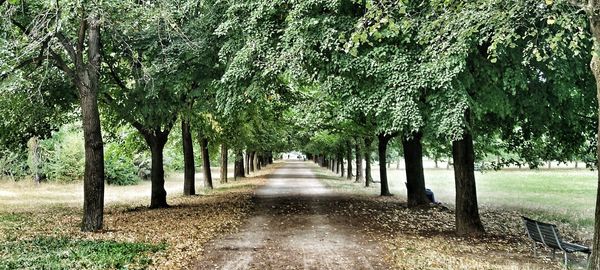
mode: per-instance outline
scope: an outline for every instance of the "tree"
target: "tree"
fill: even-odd
[[[425,193],[425,184],[422,160],[423,152],[421,142],[422,134],[418,132],[402,138],[402,144],[404,152],[404,156],[406,165],[406,180],[408,206],[411,207],[426,205],[430,203]]]
[[[190,124],[189,120],[182,119],[181,123],[182,129],[183,152],[184,156],[184,195],[195,195],[195,167],[194,163],[193,142]]]
[[[103,221],[104,191],[104,155],[98,106],[99,78],[101,64],[100,31],[102,20],[99,13],[101,6],[93,4],[77,4],[67,7],[48,2],[42,3],[11,1],[6,2],[0,1],[0,10],[2,17],[2,27],[9,36],[8,39],[15,41],[8,50],[20,56],[15,59],[27,59],[22,62],[16,63],[12,60],[7,59],[7,54],[2,54],[7,63],[11,63],[15,70],[28,65],[47,61],[51,65],[65,74],[71,81],[78,93],[84,132],[85,158],[83,218],[81,231],[96,231],[102,229]],[[44,18],[39,21],[32,18]],[[60,16],[49,16],[56,13]]]

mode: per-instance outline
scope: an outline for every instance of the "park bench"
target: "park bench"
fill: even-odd
[[[536,247],[537,244],[541,244],[553,249],[552,250],[553,258],[557,249],[564,252],[564,259],[565,269],[567,268],[568,260],[567,254],[570,253],[579,252],[586,253],[589,259],[591,252],[591,248],[573,243],[564,242],[561,238],[556,226],[557,225],[541,222],[522,216],[529,238],[534,241],[533,242],[534,255],[535,253],[537,256]]]

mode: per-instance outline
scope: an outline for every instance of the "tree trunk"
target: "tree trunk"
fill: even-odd
[[[479,216],[474,171],[474,153],[472,136],[469,131],[464,131],[463,139],[452,142],[452,151],[454,162],[455,185],[456,193],[456,208],[455,213],[456,231],[458,235],[481,235],[485,232]],[[465,118],[469,122],[469,110],[467,109],[465,113]]]
[[[410,137],[404,138],[402,142],[403,146],[405,162],[405,167],[407,183],[406,182],[408,206],[413,207],[429,204],[429,200],[426,195],[425,190],[425,186],[422,157],[422,146],[421,142],[422,134],[419,132]]]
[[[387,175],[386,161],[387,149],[387,145],[392,136],[386,135],[382,133],[378,135],[378,147],[379,163],[380,179],[381,191],[380,196],[392,196],[389,190]]]
[[[244,158],[243,154],[241,150],[238,150],[236,156],[235,165],[234,176],[237,177],[245,177],[244,162]]]
[[[396,161],[396,169],[399,170],[400,169],[400,165],[401,159],[399,156]]]
[[[227,179],[228,167],[227,169],[228,163],[228,149],[226,144],[222,142],[221,147],[221,159],[220,178],[220,182],[223,183],[227,183]]]
[[[35,184],[40,184],[42,178],[41,174],[41,170],[42,166],[41,162],[39,138],[36,136],[32,136],[27,143],[29,155],[28,159],[30,171]]]
[[[331,165],[330,167],[331,171],[335,173],[335,169],[337,165],[336,166],[337,162],[337,161],[333,155],[331,158],[332,163],[331,161]]]
[[[168,136],[157,135],[150,138],[146,138],[146,140],[150,145],[152,157],[151,180],[152,184],[151,189],[151,201],[150,208],[163,208],[168,207],[167,201],[166,199],[167,193],[164,187],[165,180],[164,177],[164,164],[163,153],[164,147],[167,141]]]
[[[436,165],[434,165],[436,169],[439,168],[438,163],[438,159],[436,156],[434,159],[434,164]]]
[[[195,195],[195,169],[193,149],[193,144],[192,137],[190,129],[190,124],[187,120],[182,120],[182,141],[183,145],[184,165],[184,195]]]
[[[365,186],[368,187],[373,181],[373,179],[371,173],[371,148],[372,140],[369,136],[364,139],[365,143],[365,149],[364,153],[365,165]]]
[[[341,177],[345,177],[345,164],[343,156],[340,153],[340,169]]]
[[[600,270],[600,217],[600,192],[600,170],[598,170],[598,184],[597,191],[595,215],[594,234],[592,244],[592,253],[589,259],[588,269]],[[590,18],[590,26],[592,34],[594,38],[594,52],[600,48],[600,17],[596,13],[599,3],[595,0],[592,5],[593,10],[587,12]],[[600,120],[600,58],[596,53],[592,53],[592,60],[590,64],[591,69],[596,81],[598,109],[598,120]],[[598,142],[596,152],[597,164],[597,168],[600,168],[600,144]],[[597,133],[597,141],[600,141],[600,122],[598,122]]]
[[[353,172],[352,163],[352,146],[350,140],[349,140],[347,141],[346,142],[346,158],[348,163],[347,164],[347,171],[346,175],[347,179],[351,180],[352,178],[352,170]]]
[[[273,159],[273,153],[271,152],[269,152],[268,161],[269,164],[273,164],[274,160]]]
[[[249,176],[250,172],[250,161],[249,156],[250,158],[249,152],[247,149],[246,152],[244,156],[245,170],[245,175],[248,176]]]
[[[204,186],[206,188],[213,189],[212,174],[211,175],[210,160],[208,146],[208,140],[205,136],[200,139],[201,152],[201,156],[203,164],[202,166],[203,170]]]
[[[261,157],[260,153],[257,152],[255,155],[255,161],[256,171],[261,170],[261,162],[260,164]]]
[[[256,151],[253,151],[250,153],[249,162],[250,171],[253,172],[255,171],[255,165]]]
[[[88,65],[84,68],[82,64],[77,67],[78,71],[75,80],[75,84],[79,90],[82,121],[83,126],[85,154],[83,219],[81,227],[81,231],[96,231],[102,229],[103,223],[104,183],[104,155],[99,112],[97,100],[98,100],[99,79],[101,58],[100,51],[100,19],[96,16],[91,16],[88,20]]]
[[[356,169],[355,182],[360,182],[364,180],[363,178],[362,161],[361,142],[359,138],[355,138],[356,143],[355,145]],[[368,183],[367,181],[367,185],[368,187]]]

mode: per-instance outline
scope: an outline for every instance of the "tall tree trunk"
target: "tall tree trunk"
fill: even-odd
[[[360,182],[364,180],[363,178],[362,161],[361,142],[359,138],[355,138],[355,151],[356,163],[355,161],[356,167],[356,175],[355,182]],[[366,181],[367,185],[368,187],[368,181],[367,183]]]
[[[598,113],[597,141],[600,141],[600,59],[596,52],[600,49],[600,16],[597,15],[597,10],[600,6],[599,1],[593,1],[592,10],[586,10],[589,16],[591,32],[594,38],[594,52],[592,52],[592,59],[590,65],[593,74],[595,78],[597,91]],[[596,202],[595,217],[594,233],[592,245],[592,253],[589,259],[588,269],[600,270],[600,201],[600,170],[598,170],[598,182]],[[600,144],[598,142],[596,152],[597,164],[597,168],[600,168]]]
[[[345,177],[345,164],[344,159],[341,153],[340,155],[340,169],[341,177]]]
[[[102,229],[103,223],[104,189],[104,157],[103,144],[98,106],[98,97],[100,66],[101,61],[100,48],[100,19],[96,16],[91,16],[87,21],[88,27],[88,64],[84,66],[83,64],[77,65],[77,74],[75,80],[75,84],[79,91],[82,120],[84,135],[85,158],[84,181],[84,194],[83,217],[81,228],[82,231],[96,231]]]
[[[422,145],[421,143],[422,133],[414,133],[412,137],[405,137],[402,142],[403,146],[405,161],[405,167],[407,183],[407,194],[408,206],[412,207],[429,204],[429,200],[426,195],[425,190],[425,186],[422,157]]]
[[[352,146],[350,140],[347,140],[346,143],[346,158],[348,163],[347,164],[347,176],[346,174],[347,179],[351,180],[352,178],[352,170],[353,172],[352,163]]]
[[[195,195],[195,169],[193,149],[193,144],[192,137],[190,129],[190,124],[187,120],[182,120],[182,141],[183,145],[184,165],[184,195]]]
[[[250,154],[248,150],[246,150],[246,152],[244,156],[245,164],[245,175],[248,176],[249,176],[250,172],[250,158],[249,160]]]
[[[204,187],[206,188],[213,189],[212,175],[211,172],[210,161],[208,145],[208,138],[204,137],[203,136],[200,140],[202,164],[204,183]]]
[[[330,170],[335,173],[336,162],[337,162],[334,156],[331,156],[331,159]]]
[[[228,167],[227,169],[228,163],[228,149],[226,144],[222,142],[221,147],[221,159],[220,178],[220,182],[223,183],[227,183],[227,179]]]
[[[235,177],[245,177],[244,162],[244,158],[242,150],[238,150],[236,156],[235,164],[235,168],[234,173]]]
[[[256,151],[252,151],[250,154],[249,161],[250,171],[253,172],[255,171],[255,165]]]
[[[380,177],[381,191],[380,196],[392,196],[389,190],[387,175],[386,160],[387,156],[387,145],[392,136],[383,133],[378,135],[378,145],[379,165]]]
[[[163,208],[168,207],[167,201],[166,199],[167,193],[164,187],[165,180],[164,177],[164,162],[163,153],[164,147],[167,141],[168,137],[167,135],[158,135],[150,137],[146,134],[146,140],[150,146],[152,158],[151,179],[151,201],[150,208]]]
[[[369,183],[373,183],[374,182],[371,174],[371,151],[372,139],[371,137],[367,137],[364,139],[365,143],[365,149],[364,153],[365,165],[365,186],[368,187]]]
[[[452,146],[452,153],[454,161],[455,186],[456,192],[456,208],[455,213],[456,231],[458,235],[480,235],[485,232],[479,216],[476,188],[474,172],[474,153],[472,136],[469,131],[465,130],[462,140],[453,141]],[[465,112],[465,119],[470,123],[470,113],[468,109]]]
[[[256,167],[256,171],[261,170],[261,163],[260,165],[261,156],[259,152],[256,152],[255,156],[254,159],[255,157],[255,162],[254,162]]]
[[[35,184],[40,184],[42,176],[41,175],[41,169],[42,165],[41,162],[40,149],[39,147],[40,145],[38,136],[34,136],[29,139],[27,143],[28,149],[28,156],[29,154],[28,161],[30,170]]]

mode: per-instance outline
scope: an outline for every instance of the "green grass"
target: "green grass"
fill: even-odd
[[[159,245],[154,245],[142,243],[125,243],[110,241],[74,240],[75,239],[40,236],[30,240],[17,240],[0,242],[0,269],[115,269],[145,269],[151,262],[149,253],[157,252],[166,248],[165,244]]]
[[[538,218],[568,223],[576,227],[589,228],[593,227],[597,182],[597,173],[586,170],[503,170],[501,171],[487,171],[483,173],[476,173],[478,200],[480,205],[494,208],[515,209]],[[453,171],[441,170],[425,170],[426,186],[433,190],[438,200],[452,204],[455,198]],[[402,178],[401,187],[395,180],[392,186],[392,191],[401,194],[405,194],[404,181],[405,177],[399,175],[405,171],[396,171],[391,173],[394,179]]]
[[[477,193],[480,206],[497,209],[517,210],[523,214],[535,218],[552,222],[559,222],[571,225],[585,234],[593,231],[594,216],[597,182],[597,172],[581,169],[553,169],[525,170],[507,169],[508,170],[476,172]],[[425,179],[427,188],[432,189],[437,200],[453,206],[455,199],[455,184],[452,170],[438,169],[425,169]],[[375,184],[375,188],[363,189],[364,183],[355,183],[339,178],[335,180],[326,179],[322,180],[327,186],[358,193],[379,194],[379,184]],[[406,190],[405,186],[406,178],[404,170],[388,169],[388,176],[391,192],[398,196],[406,196]],[[317,170],[318,175],[332,177],[326,170]],[[377,167],[373,167],[372,171],[375,181],[379,179]]]

